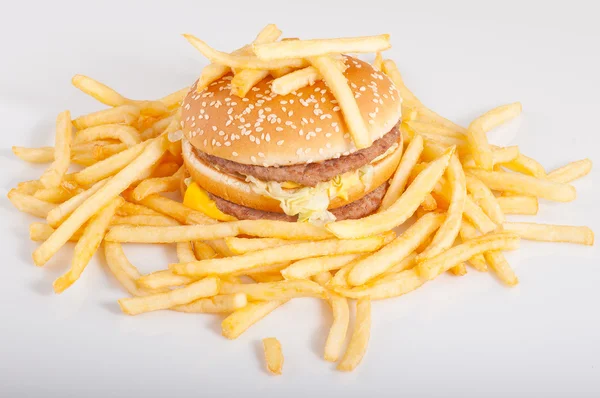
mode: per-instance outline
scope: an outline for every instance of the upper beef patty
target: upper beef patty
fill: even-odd
[[[392,130],[376,141],[369,147],[358,151],[352,154],[335,159],[331,159],[318,163],[302,164],[287,166],[271,167],[243,164],[206,154],[196,149],[197,156],[206,162],[224,172],[235,175],[253,176],[263,181],[270,181],[283,182],[290,181],[305,186],[315,186],[320,182],[328,181],[339,175],[359,168],[369,163],[378,156],[386,152],[399,138],[399,131],[396,125]]]
[[[376,211],[380,205],[388,184],[384,183],[373,191],[358,200],[341,207],[330,210],[336,218],[336,220],[353,219],[357,219],[365,217]],[[233,203],[211,194],[209,194],[221,211],[242,220],[255,220],[262,219],[286,221],[297,221],[297,216],[291,216],[281,213],[270,212],[254,209]]]

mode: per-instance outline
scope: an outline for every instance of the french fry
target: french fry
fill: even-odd
[[[374,251],[378,249],[384,242],[384,237],[377,236],[368,238],[349,240],[340,240],[334,239],[312,242],[300,243],[267,249],[260,251],[247,253],[239,256],[227,258],[205,260],[194,262],[169,265],[171,270],[179,274],[194,276],[228,274],[254,268],[258,266],[296,260],[304,258],[340,254],[349,254]]]
[[[546,173],[543,167],[539,162],[520,153],[517,157],[509,162],[504,163],[500,164],[504,167],[517,172],[533,176],[539,178],[546,178]]]
[[[193,248],[196,258],[199,260],[215,258],[218,255],[213,248],[204,242],[200,241],[194,241],[193,244]]]
[[[136,121],[137,121],[140,115],[140,109],[136,106],[127,104],[95,112],[81,116],[73,120],[73,125],[79,130],[83,130],[88,128],[106,124],[123,124],[130,125]]]
[[[183,166],[172,176],[166,177],[151,178],[143,181],[134,189],[132,194],[135,201],[140,201],[149,195],[154,194],[168,192],[173,192],[179,189],[185,170]]]
[[[8,193],[7,197],[16,208],[21,211],[32,215],[38,217],[42,218],[46,218],[49,212],[54,209],[57,205],[52,203],[46,202],[36,198],[33,196],[22,193],[15,189],[11,189]]]
[[[347,280],[350,285],[355,286],[359,286],[367,283],[372,279],[383,273],[410,254],[443,224],[445,219],[444,215],[440,214],[428,213],[419,219],[410,227],[393,241],[376,252],[353,263],[352,269],[348,275]]]
[[[539,206],[537,198],[532,196],[519,196],[511,195],[509,196],[501,196],[496,198],[497,203],[499,204],[501,209],[504,214],[511,214],[534,215],[538,214],[538,208]]]
[[[162,215],[162,214],[142,205],[129,202],[124,202],[121,206],[117,211],[117,215],[122,216],[136,216],[143,215],[158,216]]]
[[[56,228],[77,208],[102,187],[106,184],[107,180],[103,180],[96,183],[91,187],[86,190],[79,193],[49,211],[46,218],[48,223],[52,228]]]
[[[137,158],[146,148],[149,144],[149,140],[136,145],[128,149],[123,151],[83,169],[72,176],[73,180],[81,186],[88,186],[93,184],[108,177],[116,174]]]
[[[490,251],[505,250],[514,250],[518,248],[519,244],[519,238],[516,234],[502,232],[483,236],[469,240],[446,251],[432,258],[426,260],[417,266],[418,272],[421,277],[427,280],[433,279],[442,273],[457,265],[472,258],[474,255]]]
[[[381,71],[383,66],[383,58],[381,52],[378,51],[374,60],[373,65],[374,68]]]
[[[222,321],[222,335],[229,339],[235,339],[238,337],[250,327],[276,309],[288,301],[268,301],[264,302],[248,303],[248,305],[234,312]]]
[[[107,265],[112,274],[125,289],[128,292],[133,296],[139,297],[151,294],[151,292],[145,289],[138,287],[136,280],[141,276],[139,272],[128,260],[120,244],[118,243],[104,242],[104,251]]]
[[[129,315],[136,315],[147,312],[165,309],[184,304],[187,304],[201,298],[213,296],[218,293],[220,283],[218,278],[208,277],[188,285],[182,288],[163,293],[158,293],[141,297],[125,298],[118,301],[123,312]]]
[[[13,146],[12,149],[13,154],[22,160],[31,163],[51,163],[54,159],[54,148],[50,147],[30,148],[25,147]]]
[[[467,220],[463,219],[463,221],[460,230],[460,236],[463,241],[467,241],[478,237],[477,229]],[[487,264],[483,254],[477,254],[469,259],[469,263],[477,270],[481,272],[487,272]]]
[[[548,173],[546,177],[550,180],[554,182],[561,183],[568,183],[573,181],[586,175],[591,171],[592,167],[592,161],[589,159],[584,159],[578,161],[567,164],[567,165]]]
[[[484,253],[484,257],[491,269],[495,272],[499,279],[509,286],[514,286],[518,284],[518,279],[506,260],[503,254],[499,251],[490,251]]]
[[[383,199],[379,211],[385,210],[400,198],[406,186],[411,171],[417,163],[423,150],[423,140],[421,136],[417,135],[408,145],[405,152],[402,157],[397,169],[389,184],[389,186]]]
[[[142,226],[170,226],[181,225],[177,221],[169,217],[160,214],[158,215],[143,215],[121,216],[115,216],[111,222],[111,226],[119,225]]]
[[[335,255],[309,258],[297,261],[280,271],[285,279],[306,279],[314,275],[318,275],[320,273],[338,269],[346,265],[359,258],[360,254],[343,254],[339,255]]]
[[[369,284],[353,288],[341,286],[332,286],[333,291],[342,296],[352,299],[360,299],[367,298],[371,300],[381,300],[400,296],[413,291],[422,286],[426,282],[419,275],[416,269],[415,268],[384,276]]]
[[[509,173],[494,171],[491,172],[477,169],[469,169],[467,173],[474,176],[483,182],[489,189],[505,192],[530,196],[534,196],[549,200],[561,202],[566,202],[573,201],[576,196],[576,192],[573,186],[540,179],[531,176],[514,173]]]
[[[512,104],[502,106],[492,109],[476,119],[469,125],[467,136],[468,141],[471,152],[476,164],[480,167],[487,171],[491,171],[493,167],[493,160],[492,149],[487,140],[486,133],[498,126],[518,116],[522,110],[521,104],[517,102]]]
[[[164,214],[178,221],[183,224],[201,224],[206,225],[215,224],[218,222],[206,216],[202,213],[191,209],[185,206],[180,202],[155,194],[152,194],[139,201],[140,204],[162,214]],[[128,200],[135,201],[131,193],[124,193],[124,197]],[[194,240],[201,240],[199,239],[187,239],[187,241]]]
[[[66,201],[75,195],[83,191],[81,188],[77,187],[74,189],[68,189],[62,184],[56,187],[40,189],[32,195],[36,198],[48,202],[58,204],[62,203]]]
[[[199,299],[190,303],[174,307],[170,309],[180,312],[193,313],[231,313],[247,306],[248,302],[246,295],[242,293],[235,293],[237,294],[225,295],[218,295],[208,298]]]
[[[196,258],[192,248],[192,246],[190,242],[178,242],[176,245],[176,249],[177,257],[179,262],[187,262],[196,261]]]
[[[461,132],[454,129],[450,129],[445,126],[442,126],[434,124],[416,120],[409,120],[405,122],[411,129],[419,134],[425,134],[430,137],[433,136],[443,136],[457,139],[461,141],[461,142],[466,140],[465,135]]]
[[[484,211],[490,218],[493,222],[500,225],[504,222],[504,214],[501,207],[493,193],[485,184],[475,177],[471,175],[467,175],[466,178],[467,190],[472,196],[476,203],[478,203]]]
[[[371,320],[371,301],[367,298],[360,298],[356,304],[356,313],[354,326],[354,330],[347,348],[341,361],[338,365],[337,369],[343,371],[351,371],[355,369],[362,360],[366,352],[370,336]]]
[[[200,278],[194,278],[181,275],[177,275],[168,270],[162,270],[141,276],[136,280],[138,285],[139,286],[146,289],[161,289],[169,287],[184,286],[196,281]]]
[[[341,355],[346,338],[349,322],[349,305],[347,299],[336,294],[331,294],[329,300],[332,308],[333,320],[326,342],[324,352],[324,359],[331,362],[336,362]]]
[[[295,243],[299,243],[302,241],[289,240],[274,238],[245,238],[229,237],[225,238],[225,242],[231,251],[236,255],[281,246]]]
[[[539,241],[554,242],[560,242],[573,243],[587,245],[593,245],[594,241],[594,236],[593,232],[590,228],[581,226],[556,225],[529,223],[505,222],[503,226],[504,231],[514,233],[523,239]]]
[[[133,127],[127,125],[117,124],[104,124],[97,126],[91,127],[78,131],[73,142],[76,144],[80,144],[92,141],[108,139],[112,139],[120,141],[130,147],[134,146],[142,141],[138,131]]]
[[[253,87],[268,76],[269,72],[268,70],[250,69],[244,69],[235,75],[231,82],[231,90],[233,94],[239,97],[244,98],[249,91]]]
[[[185,87],[164,97],[158,100],[161,102],[169,109],[173,109],[179,107],[184,99],[188,93],[191,87]]]
[[[330,223],[325,227],[339,238],[355,238],[373,235],[384,232],[404,223],[408,218],[412,216],[422,202],[426,194],[431,192],[446,169],[454,152],[454,147],[445,151],[443,155],[433,162],[430,163],[426,169],[422,171],[408,187],[399,199],[386,210],[363,218],[359,220],[347,220]]]
[[[58,115],[56,122],[56,129],[54,155],[54,160],[50,167],[48,168],[40,178],[40,182],[47,188],[55,187],[59,185],[63,178],[69,167],[71,156],[72,128],[70,113],[69,111],[64,111]]]
[[[177,118],[177,115],[170,115],[159,120],[155,122],[149,127],[142,132],[140,136],[143,141],[154,138],[163,133],[172,122],[173,120]]]
[[[292,40],[269,43],[253,44],[252,49],[259,59],[271,61],[294,58],[306,58],[320,56],[335,53],[358,53],[383,51],[390,48],[389,35],[383,34],[384,35],[362,37],[331,39],[299,40]]]
[[[225,65],[231,68],[268,70],[286,67],[301,67],[304,61],[300,58],[275,60],[269,61],[262,60],[255,56],[251,55],[238,55],[225,53],[212,48],[203,41],[192,35],[188,34],[183,34],[184,38],[201,53],[212,62],[218,64]]]
[[[55,280],[53,286],[55,293],[61,293],[77,281],[102,242],[104,235],[109,226],[111,219],[115,213],[117,208],[124,202],[121,196],[113,199],[95,215],[91,219],[85,228],[75,247],[71,268],[64,274]]]
[[[161,157],[165,150],[164,141],[160,138],[151,142],[143,152],[139,156],[123,169],[83,203],[78,207],[72,213],[56,230],[48,240],[47,240],[34,251],[33,258],[36,265],[40,266],[46,263],[83,224],[87,221],[98,211],[127,188],[133,181],[137,180],[139,175],[149,168]]]
[[[38,222],[34,222],[30,224],[29,230],[29,234],[30,240],[35,241],[45,241],[54,231],[54,229],[45,223]],[[79,240],[81,234],[78,230],[69,240],[75,242]]]
[[[282,300],[300,297],[313,297],[322,299],[326,298],[326,290],[320,285],[310,280],[285,280],[281,281],[266,283],[247,283],[237,284],[223,283],[219,292],[221,294],[245,293],[249,300],[256,301]],[[253,279],[256,275],[252,275]]]
[[[174,243],[182,241],[213,240],[232,236],[245,235],[261,237],[278,237],[286,239],[317,240],[327,239],[332,237],[325,229],[306,223],[290,223],[281,221],[259,220],[245,220],[211,225],[191,225],[159,228],[149,227],[135,227],[117,226],[111,229],[106,238],[106,240],[135,243]],[[152,208],[144,199],[142,203]]]
[[[435,234],[431,243],[426,250],[419,254],[417,261],[421,261],[427,258],[433,257],[452,246],[459,233],[467,195],[466,190],[466,184],[464,172],[457,156],[453,155],[446,170],[447,178],[451,188],[451,195],[450,202],[446,216],[443,222]],[[443,153],[440,147],[439,153]]]
[[[313,66],[308,66],[306,67],[286,74],[272,81],[271,88],[273,92],[279,95],[286,95],[301,88],[308,86],[312,86],[315,82],[322,79],[322,77],[318,70]],[[341,72],[345,72],[346,66],[343,60],[334,60],[335,65]]]
[[[284,361],[284,359],[280,342],[273,337],[263,339],[263,345],[267,369],[271,374],[276,375],[281,375]]]
[[[109,87],[93,79],[83,75],[75,75],[72,79],[72,84],[77,88],[104,104],[110,106],[115,107],[125,105],[128,101],[127,99]]]
[[[346,78],[342,72],[336,68],[334,60],[328,56],[318,56],[309,58],[310,63],[318,70],[323,79],[327,84],[341,107],[344,118],[355,146],[359,149],[365,148],[370,146],[372,142],[365,122]],[[291,41],[285,43],[295,43]]]
[[[160,101],[136,100],[132,100],[128,99],[127,103],[133,104],[139,107],[141,115],[148,116],[154,116],[161,117],[169,113],[169,109]]]
[[[312,279],[320,285],[324,287],[326,287],[332,278],[332,275],[330,271],[323,271],[312,276]]]

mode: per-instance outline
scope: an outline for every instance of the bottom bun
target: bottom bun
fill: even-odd
[[[268,212],[283,213],[279,201],[259,194],[253,191],[250,184],[243,179],[222,172],[212,167],[197,157],[190,142],[184,139],[182,143],[184,163],[190,175],[195,182],[208,192],[227,201],[243,206]],[[344,206],[349,203],[360,199],[386,182],[391,178],[397,167],[402,155],[402,144],[397,149],[383,159],[373,164],[373,175],[369,188],[360,183],[349,189],[347,200],[337,197],[332,199],[328,208],[333,209]]]

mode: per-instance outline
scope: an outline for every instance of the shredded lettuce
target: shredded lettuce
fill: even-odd
[[[299,221],[322,225],[335,220],[335,216],[327,210],[332,198],[339,197],[347,201],[349,189],[353,186],[360,184],[364,185],[365,189],[369,189],[372,183],[374,168],[370,165],[366,165],[355,171],[336,176],[332,180],[320,183],[313,187],[303,187],[296,189],[284,189],[281,183],[272,181],[266,182],[251,176],[246,176],[246,181],[250,183],[253,191],[261,195],[278,200],[284,213],[291,216],[298,216]]]

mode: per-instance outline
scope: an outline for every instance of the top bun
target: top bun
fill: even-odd
[[[270,92],[272,77],[264,79],[251,89],[244,99],[230,93],[232,76],[228,75],[210,84],[203,92],[197,93],[195,83],[182,103],[182,130],[188,141],[200,151],[222,158],[244,164],[266,166],[280,166],[318,162],[347,155],[357,150],[353,143],[339,106],[334,96],[322,80],[286,95],[278,95]],[[344,74],[348,80],[368,129],[371,139],[375,141],[390,131],[401,117],[401,99],[391,80],[383,73],[373,68],[370,64],[349,56],[345,56],[347,68]]]

